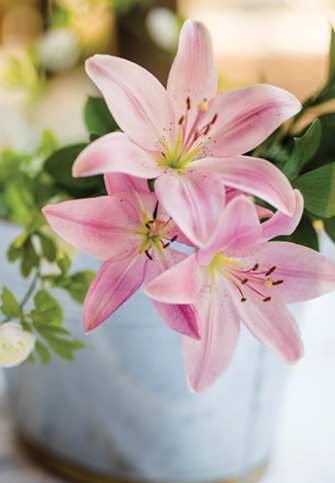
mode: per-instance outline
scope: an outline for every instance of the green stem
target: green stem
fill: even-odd
[[[35,274],[29,287],[21,303],[20,302],[20,307],[22,311],[25,305],[31,296],[35,289],[37,282],[40,277],[40,270],[36,270]],[[9,318],[11,317],[7,317],[6,319],[1,322],[1,324],[8,322],[13,319]]]

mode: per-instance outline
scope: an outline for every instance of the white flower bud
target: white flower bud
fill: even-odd
[[[34,350],[36,338],[31,332],[26,331],[17,323],[8,322],[0,325],[0,367],[13,367],[18,365],[27,359],[31,352]]]

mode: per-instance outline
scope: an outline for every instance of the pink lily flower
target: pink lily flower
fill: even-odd
[[[95,198],[66,201],[58,204],[44,207],[43,213],[49,224],[55,232],[77,248],[94,257],[104,261],[89,289],[84,304],[84,326],[87,333],[100,325],[144,283],[148,283],[163,271],[184,260],[188,256],[170,248],[170,243],[178,238],[181,242],[185,239],[171,219],[162,209],[158,207],[157,216],[153,217],[157,204],[157,199],[154,193],[150,192],[147,182],[127,175],[119,174],[112,177],[106,175],[105,180],[108,195]],[[171,328],[192,338],[200,338],[200,326],[197,313],[193,306],[180,304],[173,305],[152,301],[161,318]]]
[[[218,229],[217,222],[225,203],[225,186],[239,189],[261,198],[288,215],[292,215],[294,207],[293,191],[286,177],[272,164],[266,160],[242,155],[253,149],[281,124],[301,109],[300,103],[294,96],[279,88],[267,85],[257,85],[225,92],[217,96],[217,76],[215,68],[210,34],[202,23],[187,20],[181,31],[178,51],[170,71],[166,89],[146,70],[128,60],[106,55],[96,55],[88,60],[86,66],[88,74],[101,91],[112,114],[123,132],[110,133],[90,144],[79,156],[73,166],[73,176],[87,176],[102,173],[120,172],[147,179],[155,179],[155,191],[161,205],[190,240],[199,247],[208,247],[215,237]]]
[[[183,352],[189,388],[193,392],[203,392],[225,371],[231,360],[238,341],[241,320],[253,335],[286,363],[293,363],[303,355],[303,346],[298,327],[286,304],[312,299],[335,289],[335,263],[315,251],[292,243],[267,241],[278,235],[292,233],[300,220],[303,208],[303,198],[297,190],[295,194],[296,203],[294,215],[290,218],[279,211],[263,224],[259,222],[257,211],[250,200],[242,196],[233,199],[226,207],[221,220],[220,230],[209,249],[201,249],[159,276],[145,287],[145,293],[154,299],[167,303],[186,303],[194,304],[199,314],[202,326],[202,337],[200,341],[195,341],[183,336]],[[198,282],[192,289],[182,290],[183,283],[186,288],[190,280]],[[178,292],[174,289],[178,279]]]

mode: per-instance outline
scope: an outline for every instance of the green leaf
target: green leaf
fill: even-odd
[[[20,318],[22,315],[22,311],[19,303],[12,292],[4,286],[3,289],[1,296],[2,301],[2,305],[0,309],[4,315],[10,319]]]
[[[11,243],[7,251],[7,255],[8,261],[13,262],[22,257],[23,251],[23,245],[27,237],[25,233],[23,233]]]
[[[20,267],[21,273],[26,279],[30,274],[33,268],[39,267],[40,259],[33,245],[31,238],[26,238],[22,247],[21,258],[21,262]]]
[[[329,113],[319,117],[319,121],[321,122],[322,134],[322,139],[320,144],[313,158],[307,166],[307,171],[317,168],[321,166],[335,161],[335,138],[334,134],[335,130],[335,113]]]
[[[48,348],[42,343],[38,340],[36,340],[35,347],[35,349],[39,356],[43,364],[47,364],[50,362],[51,358],[50,352]]]
[[[290,181],[296,178],[307,164],[315,155],[321,142],[322,130],[320,120],[316,119],[307,130],[303,136],[294,138],[295,145],[292,153],[283,168],[283,171]]]
[[[335,217],[331,217],[323,220],[324,228],[329,237],[335,242]]]
[[[44,165],[45,171],[51,176],[58,187],[66,191],[67,193],[76,198],[81,197],[86,197],[90,196],[96,192],[100,193],[104,193],[104,185],[102,176],[97,176],[81,178],[74,178],[72,175],[72,167],[75,160],[80,153],[87,145],[85,144],[76,144],[61,148],[52,154],[46,161]]]
[[[54,241],[50,238],[39,232],[38,231],[37,235],[39,238],[41,245],[42,255],[50,262],[54,262],[56,258],[57,254],[57,249]]]
[[[293,187],[299,189],[303,195],[305,203],[305,208],[313,214],[324,218],[328,218],[335,215],[335,163],[330,163],[328,164],[306,173],[295,179],[292,183]]]
[[[73,360],[74,358],[73,351],[76,350],[87,347],[85,344],[81,343],[78,339],[74,338],[70,339],[69,337],[72,337],[71,333],[67,330],[59,326],[56,326],[52,324],[47,324],[40,322],[34,321],[33,325],[36,330],[48,343],[51,349],[53,350],[61,357],[68,360]]]
[[[292,235],[276,237],[275,240],[278,241],[286,241],[308,247],[313,249],[317,251],[319,250],[319,246],[318,237],[312,222],[306,213],[305,213],[295,231]]]
[[[70,257],[66,254],[64,254],[63,257],[57,260],[57,265],[61,271],[61,276],[62,278],[66,277],[71,266],[71,261]]]
[[[59,145],[57,140],[54,134],[49,130],[44,130],[42,137],[41,145],[40,146],[38,150],[38,154],[39,154],[45,158],[49,157],[54,151],[58,149]]]
[[[89,131],[99,136],[118,130],[119,128],[117,124],[110,113],[108,108],[103,98],[90,96],[87,100],[85,107],[84,115],[86,124]]]
[[[63,313],[62,308],[54,297],[53,297],[45,290],[41,290],[36,293],[34,297],[35,309],[31,310],[29,315],[33,320],[34,322],[49,323],[60,325],[63,319]]]
[[[77,272],[68,279],[64,285],[63,283],[61,287],[68,291],[72,298],[78,302],[82,304],[84,301],[87,292],[96,274],[94,272],[86,270],[86,271]]]

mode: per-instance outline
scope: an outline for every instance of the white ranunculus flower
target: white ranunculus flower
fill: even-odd
[[[36,338],[31,332],[26,331],[17,323],[8,322],[0,325],[0,367],[13,367],[18,365],[27,359],[31,352],[34,350]]]

